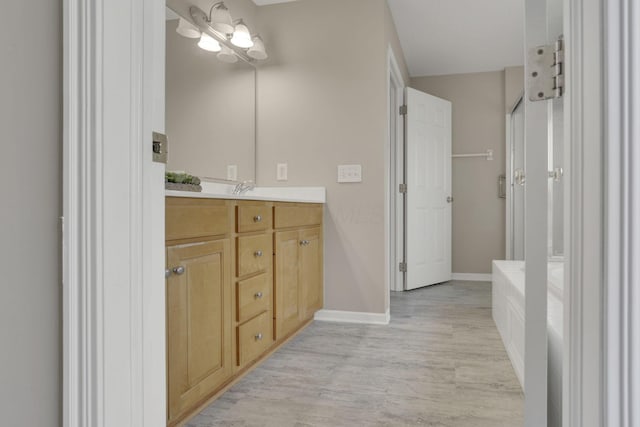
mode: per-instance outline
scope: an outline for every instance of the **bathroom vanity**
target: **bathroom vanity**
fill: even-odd
[[[208,403],[310,322],[323,303],[323,203],[310,203],[274,201],[256,191],[255,195],[238,197],[197,193],[193,194],[168,191],[166,199],[166,271],[168,415],[168,426],[178,425]],[[318,201],[324,202],[324,188]]]

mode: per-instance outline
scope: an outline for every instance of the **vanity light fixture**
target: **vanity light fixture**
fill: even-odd
[[[244,23],[242,19],[239,19],[236,24],[234,32],[232,37],[230,41],[234,45],[241,48],[249,48],[253,47],[254,42],[252,40],[248,27]]]
[[[230,48],[224,45],[221,46],[222,50],[217,54],[217,58],[221,61],[227,63],[234,63],[238,61],[238,58],[234,51]]]
[[[258,35],[252,36],[249,29],[242,19],[232,20],[228,10],[222,1],[214,4],[208,14],[196,6],[191,6],[189,10],[193,23],[202,35],[197,45],[206,50],[220,53],[217,57],[222,61],[231,63],[241,59],[248,63],[253,63],[257,60],[263,60],[268,58],[262,38]]]
[[[193,39],[201,37],[201,33],[199,29],[194,25],[190,22],[183,18],[179,18],[178,26],[175,31],[182,36],[188,38],[193,38]]]
[[[252,38],[254,45],[247,50],[247,55],[254,59],[261,60],[265,60],[268,56],[265,49],[263,41],[259,35],[257,35]]]
[[[198,47],[204,50],[212,52],[221,52],[222,48],[219,42],[212,37],[207,34],[203,33],[202,34],[198,43]]]
[[[234,32],[234,27],[232,18],[230,13],[224,2],[218,2],[213,5],[210,10],[209,17],[209,22],[212,28],[221,33],[226,34],[230,34]]]

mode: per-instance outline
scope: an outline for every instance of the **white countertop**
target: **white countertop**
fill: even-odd
[[[248,191],[241,195],[233,194],[234,185],[220,183],[202,182],[202,192],[197,192],[166,190],[164,194],[168,197],[203,198],[246,200],[274,201],[307,203],[326,203],[326,191],[324,187],[257,187]]]

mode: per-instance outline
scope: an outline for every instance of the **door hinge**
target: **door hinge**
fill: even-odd
[[[402,272],[407,272],[407,266],[406,262],[400,262],[399,265],[399,271]]]
[[[535,47],[528,50],[527,55],[527,83],[528,97],[530,101],[539,101],[549,99],[562,97],[565,85],[564,78],[564,59],[563,40],[561,36],[554,44]]]
[[[407,192],[407,184],[399,184],[399,193],[406,194]]]
[[[156,132],[152,132],[152,158],[154,162],[163,163],[167,164],[168,142],[166,135]]]
[[[408,109],[407,105],[401,105],[399,109],[399,114],[405,116],[403,115],[407,115]]]

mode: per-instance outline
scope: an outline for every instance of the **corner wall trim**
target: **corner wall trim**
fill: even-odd
[[[389,310],[385,313],[354,312],[350,311],[328,310],[323,309],[315,313],[314,320],[331,322],[354,323],[365,324],[388,325],[390,321],[390,312]]]
[[[492,280],[492,274],[474,273],[452,273],[452,280],[468,281],[472,281],[491,282]]]

